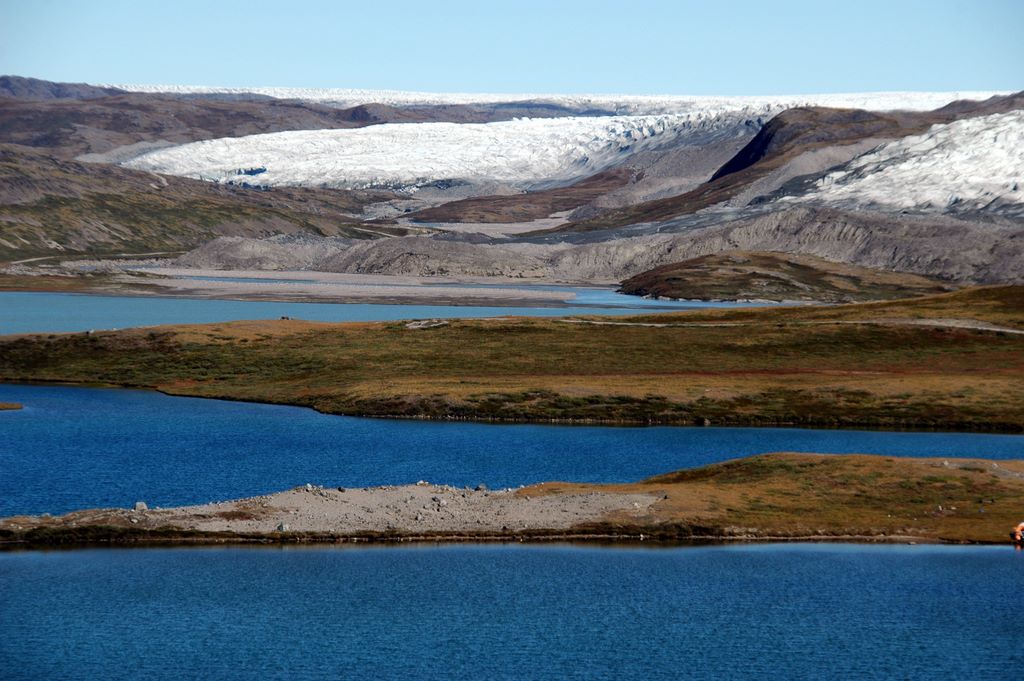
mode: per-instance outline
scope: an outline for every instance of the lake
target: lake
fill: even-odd
[[[741,303],[651,300],[617,293],[610,290],[557,287],[539,287],[576,292],[578,304],[561,307],[360,304],[247,301],[197,298],[144,297],[28,292],[0,292],[0,334],[80,332],[85,331],[171,324],[215,323],[235,320],[276,319],[286,316],[296,319],[333,322],[352,321],[386,321],[433,318],[474,318],[502,316],[629,315],[639,312],[749,306]]]
[[[352,678],[631,679],[1005,678],[1015,676],[1023,662],[1018,593],[1024,556],[1008,547],[738,544],[726,546],[437,545],[369,547],[183,548],[0,552],[0,676],[6,679]],[[22,402],[24,410],[0,413],[0,516],[147,503],[168,506],[268,493],[308,482],[349,487],[416,482],[508,487],[548,480],[623,481],[758,453],[792,451],[948,457],[1024,458],[1024,435],[791,429],[505,425],[384,420],[328,416],[301,408],[165,396],[151,391],[0,384],[0,401]],[[288,316],[332,321],[516,314],[632,314],[600,297],[576,308],[533,308],[314,304],[0,293],[0,333],[77,331],[98,328]]]
[[[896,546],[803,544],[644,548],[513,545],[289,548],[115,549],[0,554],[0,659],[6,679],[361,678],[582,679],[999,679],[1016,677],[1024,663],[1018,595],[1024,556],[1006,547]]]
[[[496,488],[553,480],[588,482],[633,481],[661,473],[766,452],[789,451],[947,457],[1024,458],[1024,435],[771,428],[619,427],[385,420],[323,415],[304,408],[166,396],[152,391],[0,384],[0,402],[22,402],[24,410],[0,413],[0,517],[20,513],[55,513],[100,506],[128,507],[137,500],[160,506],[205,502],[272,492],[307,483],[352,487],[427,481],[460,486],[483,483]]]

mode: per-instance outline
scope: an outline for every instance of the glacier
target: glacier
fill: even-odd
[[[706,112],[756,112],[771,115],[783,109],[799,106],[820,106],[874,110],[931,110],[960,99],[980,100],[993,96],[1010,94],[1010,91],[884,92],[756,96],[627,95],[602,94],[472,93],[439,93],[386,90],[331,88],[225,87],[131,84],[109,84],[103,86],[141,93],[238,97],[254,96],[305,101],[341,108],[347,108],[374,103],[401,107],[405,106],[486,105],[532,102],[552,104],[579,111],[592,110],[608,111],[617,115],[637,115]]]
[[[335,188],[386,187],[396,189],[412,189],[442,180],[500,183],[524,189],[541,182],[558,182],[588,176],[639,152],[676,143],[689,134],[732,130],[741,120],[698,112],[687,115],[543,118],[476,124],[436,123],[384,124],[355,129],[290,131],[202,141],[148,152],[123,163],[125,167],[220,182],[248,183],[269,186],[315,186]]]
[[[439,182],[503,185],[513,192],[572,181],[625,161],[634,153],[676,145],[705,144],[717,136],[734,136],[745,126],[758,126],[787,108],[802,106],[853,107],[874,110],[929,110],[959,99],[981,99],[998,93],[988,92],[913,93],[907,92],[755,97],[707,97],[614,95],[512,95],[448,94],[363,90],[264,88],[206,88],[202,87],[119,85],[123,89],[184,95],[265,96],[315,102],[341,107],[374,102],[398,106],[481,105],[529,101],[554,103],[569,110],[614,111],[622,115],[527,118],[487,123],[447,123],[437,122],[384,124],[355,129],[291,131],[208,140],[151,151],[123,161],[126,167],[217,182],[269,186],[308,186],[334,188],[384,188],[409,192]]]
[[[1012,205],[1024,205],[1024,111],[1019,110],[933,126],[927,132],[886,143],[860,156],[818,180],[812,192],[796,197],[782,197],[779,202],[819,202],[851,208],[885,208],[905,210],[936,210],[960,212]]]

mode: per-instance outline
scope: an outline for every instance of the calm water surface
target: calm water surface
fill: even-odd
[[[1019,607],[1024,555],[1003,547],[780,545],[661,548],[472,545],[370,548],[174,549],[0,553],[0,679],[127,679],[234,678],[739,679],[960,679],[1015,678],[1024,664]],[[372,420],[330,416],[299,408],[170,397],[146,391],[0,385],[0,400],[24,403],[22,412],[0,412],[0,516],[130,504],[138,499],[164,506],[264,493],[307,482],[351,486],[406,483],[422,479],[458,485],[512,486],[545,480],[620,481],[767,451],[861,452],[900,456],[1024,458],[1023,436],[781,429],[572,427]],[[337,321],[528,314],[632,314],[650,302],[619,309],[608,292],[582,293],[575,308],[344,305],[0,293],[0,334],[280,317]]]
[[[514,486],[548,480],[596,482],[630,481],[673,470],[771,451],[792,451],[950,457],[1024,458],[1024,435],[1003,435],[795,429],[501,425],[369,419],[329,416],[303,408],[174,397],[146,391],[44,386],[0,385],[0,402],[24,403],[22,411],[0,412],[0,516],[22,513],[62,512],[97,506],[127,506],[138,500],[162,506],[204,502],[272,492],[305,483],[350,486],[411,483],[421,479],[456,485]]]
[[[741,306],[735,303],[678,302],[649,300],[598,289],[568,289],[578,291],[577,304],[565,307],[521,307],[430,305],[346,304],[219,300],[186,298],[110,296],[28,292],[0,292],[0,334],[78,332],[93,329],[110,329],[168,324],[212,323],[236,320],[277,319],[282,316],[315,321],[387,321],[430,318],[472,318],[502,316],[557,316],[586,314],[619,315],[662,309],[691,309]]]
[[[1019,596],[1024,556],[1007,547],[785,545],[644,549],[481,545],[399,548],[97,550],[0,554],[0,658],[5,679],[122,679],[240,678],[688,679],[1017,679],[1024,662]]]

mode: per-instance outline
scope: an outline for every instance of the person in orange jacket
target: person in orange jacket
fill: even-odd
[[[1024,544],[1024,520],[1014,528],[1011,534],[1015,543],[1018,544]]]

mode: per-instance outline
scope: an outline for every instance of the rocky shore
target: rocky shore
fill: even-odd
[[[0,519],[0,538],[24,540],[30,536],[106,536],[108,541],[126,537],[192,541],[203,537],[212,541],[249,541],[270,538],[280,542],[364,538],[482,538],[521,535],[574,535],[584,527],[612,521],[636,522],[660,497],[653,494],[611,492],[594,490],[573,492],[549,491],[543,485],[532,489],[459,488],[422,482],[411,485],[364,488],[323,487],[309,484],[269,495],[169,509],[151,508],[142,500],[130,509],[99,509],[79,511],[62,516],[22,516]]]

